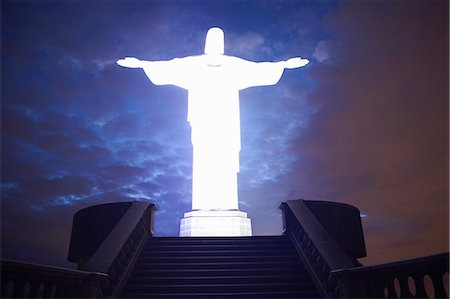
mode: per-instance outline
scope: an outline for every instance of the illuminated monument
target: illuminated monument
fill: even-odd
[[[185,213],[180,225],[180,236],[251,236],[251,221],[244,212],[238,210],[238,200],[237,175],[239,171],[240,133],[239,91],[251,87],[273,85],[279,81],[285,68],[291,69],[305,66],[310,61],[299,58],[292,58],[286,61],[274,62],[254,62],[231,56],[224,55],[224,32],[215,26],[206,33],[205,54],[172,59],[168,61],[146,61],[130,57],[116,61],[121,66],[131,68],[142,68],[154,85],[174,85],[188,90],[188,121],[192,129],[193,163],[192,212]]]

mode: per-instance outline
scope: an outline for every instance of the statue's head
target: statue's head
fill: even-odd
[[[205,54],[210,55],[223,55],[224,53],[224,33],[222,29],[218,27],[213,27],[208,30],[208,31],[206,35],[205,48]]]

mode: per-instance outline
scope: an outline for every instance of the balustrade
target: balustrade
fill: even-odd
[[[95,298],[116,297],[129,275],[148,237],[152,236],[154,205],[147,202],[134,201],[131,205],[88,261],[79,263],[81,270],[75,270],[8,260],[1,260],[1,288],[1,298]]]
[[[351,269],[344,269],[331,271],[330,276],[330,286],[334,286],[333,295],[338,298],[445,298],[449,297],[448,283],[449,275],[449,253],[443,253],[435,255],[381,265],[373,266],[358,267]]]
[[[324,228],[307,206],[303,200],[296,200],[282,203],[283,217],[285,232],[292,240],[315,282],[323,297],[348,298],[449,298],[449,254],[446,253],[376,266],[362,266],[350,256],[346,255],[342,249]],[[306,202],[310,205],[314,202]]]
[[[1,298],[77,298],[103,298],[104,296],[102,289],[106,287],[107,283],[107,275],[102,273],[92,273],[84,271],[67,269],[23,262],[8,260],[1,260]]]

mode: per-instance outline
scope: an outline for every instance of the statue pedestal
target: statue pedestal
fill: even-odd
[[[251,219],[247,217],[247,213],[236,210],[198,210],[184,213],[184,217],[180,222],[180,237],[201,236],[252,236],[251,225]]]

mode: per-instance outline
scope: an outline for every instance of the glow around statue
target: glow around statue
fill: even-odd
[[[251,87],[273,85],[278,82],[286,68],[291,69],[305,66],[310,61],[298,57],[278,62],[252,62],[237,57],[224,55],[224,33],[219,27],[213,27],[206,33],[205,54],[172,59],[167,61],[146,61],[129,57],[116,61],[121,66],[131,68],[142,68],[153,84],[158,85],[174,85],[188,90],[188,121],[192,129],[193,165],[192,210],[238,210],[238,199],[237,176],[239,171],[240,131],[239,91]]]

